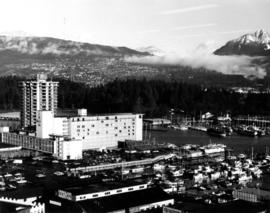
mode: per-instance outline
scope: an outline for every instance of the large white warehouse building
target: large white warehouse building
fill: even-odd
[[[78,116],[68,117],[54,117],[53,111],[38,111],[37,123],[36,125],[38,138],[48,138],[52,135],[66,136],[72,140],[82,140],[83,150],[92,149],[105,149],[117,146],[118,141],[131,140],[135,140],[140,141],[143,137],[143,129],[142,114],[123,113],[123,114],[95,115],[87,116],[87,109],[78,109]]]

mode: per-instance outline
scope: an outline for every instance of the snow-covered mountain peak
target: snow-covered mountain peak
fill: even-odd
[[[258,30],[254,33],[250,34],[246,34],[232,41],[238,43],[240,44],[238,45],[242,45],[254,42],[260,44],[266,44],[270,42],[270,34],[265,31],[266,30],[260,29],[262,30]]]
[[[267,40],[269,41],[270,37],[269,33],[264,30],[265,29],[259,29],[261,30],[257,30],[254,34],[255,37],[262,41]]]
[[[242,55],[263,56],[267,55],[268,57],[270,50],[270,35],[266,30],[262,29],[260,29],[253,33],[247,34],[244,35],[236,39],[230,41],[225,44],[225,45],[214,52],[215,54],[226,55],[235,55],[233,54]]]

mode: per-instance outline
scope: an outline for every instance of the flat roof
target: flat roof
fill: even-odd
[[[236,200],[231,202],[212,205],[209,205],[202,203],[192,201],[182,202],[184,203],[175,204],[174,208],[182,210],[182,212],[205,213],[217,213],[215,212],[222,213],[229,213],[227,212],[234,213],[241,213],[239,212],[252,213],[265,212],[267,211],[264,211],[268,209],[267,204],[263,203],[254,203],[242,200]]]
[[[32,186],[26,185],[28,186],[20,187],[16,188],[18,189],[6,191],[2,192],[0,192],[0,196],[9,197],[9,198],[22,199],[32,197],[36,197],[42,195],[43,191],[43,189],[42,187],[38,187]]]
[[[142,120],[146,121],[171,121],[169,119],[159,118],[146,118]]]
[[[156,188],[151,188],[125,193],[110,196],[106,197],[97,198],[93,200],[89,200],[79,201],[78,204],[84,209],[88,212],[105,212],[125,209],[138,206],[149,204],[162,201],[173,199],[170,195],[165,192],[160,188],[158,187],[154,187]]]
[[[130,181],[127,181],[123,182],[115,182],[101,183],[91,184],[87,186],[78,186],[70,187],[59,189],[60,190],[66,191],[71,193],[74,195],[80,195],[85,194],[102,192],[126,187],[130,187],[138,185],[147,184],[145,183],[136,182]]]
[[[19,210],[25,210],[31,208],[31,206],[29,205],[18,204],[12,203],[1,201],[0,202],[0,212],[8,213],[12,213],[17,212],[17,208],[22,208]]]
[[[129,115],[143,115],[143,113],[127,113],[129,112],[125,113],[107,113],[97,114],[93,114],[87,113],[87,115],[78,115],[78,113],[77,113],[71,112],[73,113],[57,113],[55,117],[90,117],[105,116],[114,116]]]

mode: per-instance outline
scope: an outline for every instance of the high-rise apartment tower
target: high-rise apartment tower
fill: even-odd
[[[20,82],[19,86],[21,94],[21,127],[30,127],[36,125],[37,113],[38,110],[49,110],[55,113],[57,109],[58,99],[58,82],[52,81],[47,81],[47,74],[38,74],[36,80],[32,80]]]

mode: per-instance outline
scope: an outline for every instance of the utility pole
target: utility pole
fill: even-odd
[[[169,110],[170,116],[171,126],[173,122],[173,119],[174,109],[172,108]]]
[[[251,159],[253,162],[254,153],[254,149],[252,145],[251,155]]]

